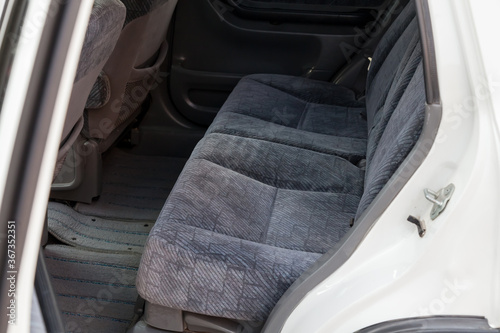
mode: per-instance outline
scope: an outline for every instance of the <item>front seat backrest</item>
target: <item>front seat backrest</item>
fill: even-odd
[[[56,176],[63,164],[66,155],[80,133],[84,124],[83,115],[87,99],[94,84],[99,74],[112,53],[120,35],[126,15],[126,7],[118,0],[95,0],[90,17],[74,83],[62,135],[60,148],[55,173]]]
[[[84,133],[88,138],[97,140],[101,152],[106,151],[138,113],[141,105],[146,98],[148,93],[155,84],[160,65],[166,57],[167,51],[166,35],[177,0],[122,0],[127,9],[127,17],[121,34],[115,49],[105,66],[103,71],[110,85],[110,96],[103,104],[88,108]]]

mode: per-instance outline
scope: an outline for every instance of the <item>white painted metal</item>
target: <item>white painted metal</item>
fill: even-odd
[[[486,317],[492,327],[500,327],[500,93],[500,78],[499,43],[495,43],[497,32],[497,15],[500,11],[500,2],[493,0],[429,0],[436,47],[439,79],[443,110],[443,120],[439,128],[438,139],[424,162],[390,206],[384,213],[351,258],[336,272],[309,293],[288,319],[282,332],[352,332],[383,321],[419,316],[440,315],[470,315]],[[423,188],[441,189],[451,183],[456,184],[456,190],[445,211],[434,221],[430,220],[431,203],[424,198]],[[416,227],[405,220],[411,214],[427,222],[427,234],[422,239],[418,236]]]

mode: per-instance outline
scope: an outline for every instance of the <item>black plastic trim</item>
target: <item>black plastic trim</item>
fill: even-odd
[[[380,323],[363,329],[356,333],[432,333],[436,332],[445,333],[485,333],[500,332],[500,329],[495,329],[490,327],[486,319],[482,317],[452,316],[433,316],[435,317],[417,318],[408,318]]]
[[[314,1],[310,1],[307,3],[295,3],[292,1],[266,1],[244,0],[225,0],[225,1],[234,5],[234,6],[238,6],[255,9],[262,9],[266,10],[268,9],[285,10],[308,11],[318,11],[341,12],[350,12],[355,11],[360,8],[365,9],[375,9],[380,8],[387,4],[390,0],[372,0],[370,5],[369,3],[364,4],[354,1],[346,5],[341,5],[329,3],[325,4],[318,3],[314,3]]]
[[[379,0],[376,4],[359,7],[354,4],[351,6],[344,6],[328,4],[299,4],[279,2],[260,2],[245,0],[225,0],[228,6],[238,15],[243,18],[258,20],[268,20],[276,22],[292,22],[334,24],[339,25],[343,24],[352,25],[362,25],[368,21],[371,17],[370,10],[379,10],[387,6],[393,0]]]
[[[428,104],[440,103],[440,95],[438,78],[436,57],[435,52],[434,41],[428,3],[428,0],[416,0],[416,6],[417,10],[421,41],[423,52],[426,56],[423,61],[424,65],[424,72],[426,87],[426,95]]]
[[[272,24],[276,25],[284,23],[305,23],[309,24],[314,23],[318,24],[341,25],[355,26],[366,24],[372,17],[368,11],[351,12],[341,13],[319,13],[311,12],[307,13],[295,12],[284,12],[268,9],[270,10],[251,10],[240,7],[233,7],[233,14],[241,18],[246,19],[272,22]]]

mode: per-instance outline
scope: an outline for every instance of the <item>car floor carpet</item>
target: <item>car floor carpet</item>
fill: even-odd
[[[141,221],[137,222],[106,219],[93,216],[87,216],[77,212],[72,208],[62,203],[49,202],[48,209],[48,227],[51,234],[63,243],[80,248],[103,252],[126,253],[142,253],[145,242],[154,222],[149,222]]]
[[[100,253],[85,250],[63,245],[48,245],[44,250],[44,255],[49,273],[52,277],[52,282],[59,306],[62,313],[66,332],[117,332],[125,333],[134,318],[134,308],[138,296],[135,285],[135,280],[140,259],[140,255],[134,254]]]
[[[137,155],[126,152],[118,148],[113,148],[103,159],[103,183],[102,194],[90,204],[78,203],[74,209],[83,214],[109,218],[137,220],[156,220],[187,159],[169,157]]]

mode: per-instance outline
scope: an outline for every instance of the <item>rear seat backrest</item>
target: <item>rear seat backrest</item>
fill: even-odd
[[[368,136],[367,157],[366,155],[367,164],[371,163],[377,147],[391,117],[400,100],[415,72],[417,67],[422,59],[422,54],[418,31],[415,31],[413,39],[408,48],[398,69],[382,109],[375,115],[373,127],[369,131]]]
[[[367,110],[368,134],[364,192],[355,218],[358,219],[391,177],[406,157],[418,139],[423,122],[423,118],[414,141],[408,142],[408,138],[403,134],[406,129],[403,119],[398,118],[403,113],[407,115],[423,115],[425,99],[420,96],[407,97],[410,89],[424,93],[424,82],[417,77],[416,70],[423,59],[414,3],[410,3],[392,25],[377,48],[374,55],[374,66],[370,70],[367,85],[366,106]],[[407,107],[421,104],[422,108],[418,110],[414,107],[409,111]],[[408,122],[414,121],[418,123],[419,119],[408,119]],[[394,122],[399,122],[399,128],[394,126]],[[413,85],[409,87],[410,79]],[[411,128],[408,133],[414,133]],[[405,146],[409,144],[409,149]]]
[[[419,138],[424,123],[425,113],[425,92],[422,61],[420,62],[412,79],[400,100],[385,129],[376,148],[372,159],[367,164],[367,168],[365,176],[365,181],[364,192],[357,210],[356,218],[358,219],[389,180],[413,148]],[[379,126],[383,126],[381,121]]]
[[[412,39],[414,32],[418,30],[415,7],[412,1],[403,11],[394,22],[381,40],[374,53],[373,58],[368,75],[366,87],[366,102],[368,129],[371,129],[375,115],[383,105],[397,71],[398,66],[394,64],[399,64]]]
[[[370,69],[367,76],[366,85],[367,92],[371,86],[374,78],[379,71],[386,58],[406,28],[416,16],[416,8],[413,0],[411,0],[404,8],[385,33],[376,48],[372,57],[372,61],[370,65]]]

